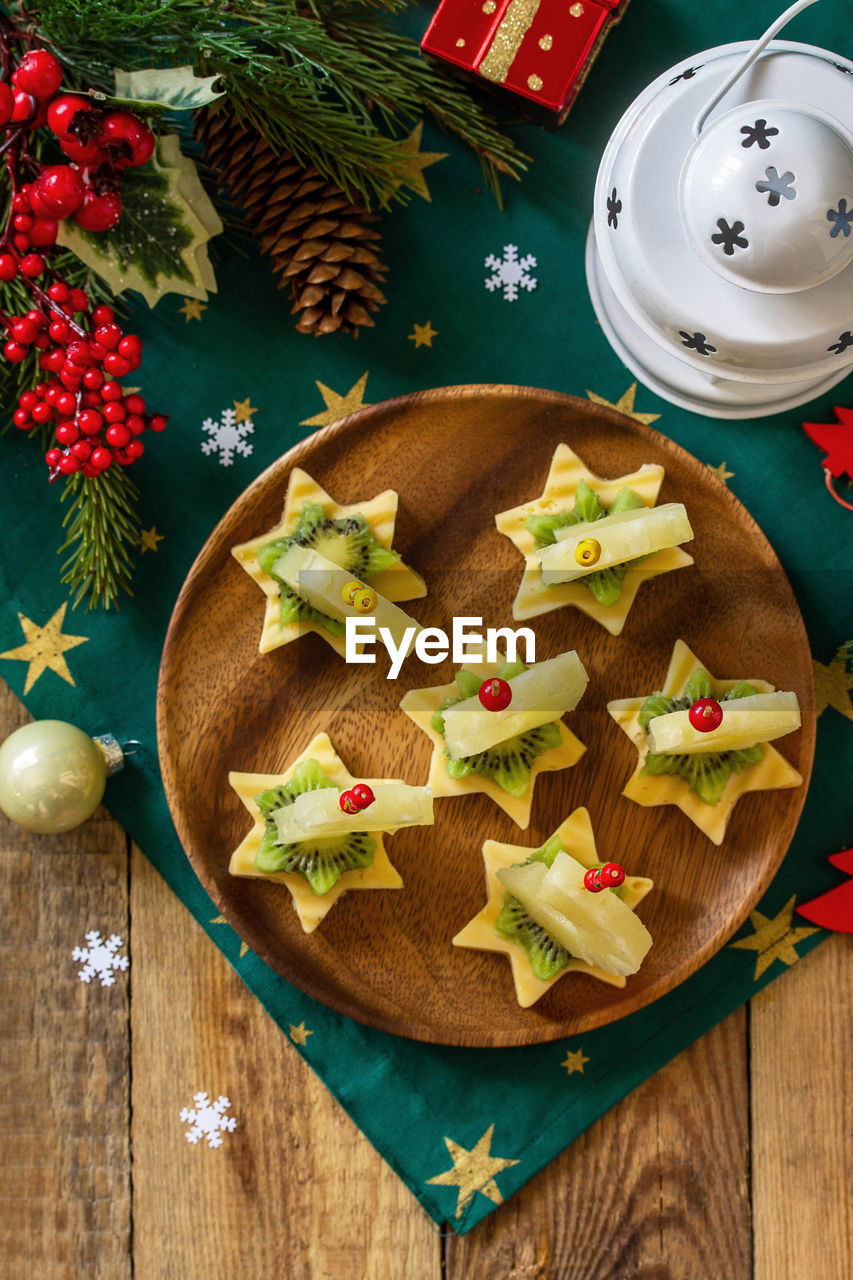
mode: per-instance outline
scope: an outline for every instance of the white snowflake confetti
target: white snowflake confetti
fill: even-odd
[[[254,426],[251,420],[247,419],[238,423],[234,408],[227,408],[222,411],[219,423],[208,417],[204,422],[202,428],[210,437],[201,444],[201,451],[207,455],[218,452],[221,465],[226,466],[232,465],[235,452],[247,458],[253,451],[253,445],[243,438],[254,431]]]
[[[537,266],[537,259],[529,253],[519,260],[517,246],[511,244],[504,246],[502,260],[492,253],[487,257],[484,265],[492,271],[492,275],[484,280],[485,287],[490,291],[502,288],[505,301],[517,300],[519,287],[531,291],[537,287],[537,279],[529,274],[530,269]]]
[[[75,946],[72,952],[72,959],[84,963],[78,974],[82,982],[90,983],[93,977],[98,976],[103,987],[115,984],[114,970],[126,970],[130,964],[128,956],[117,954],[123,945],[122,938],[115,934],[105,941],[97,930],[91,930],[86,935],[87,947]]]
[[[210,1149],[222,1146],[222,1131],[233,1132],[237,1124],[236,1118],[225,1115],[230,1107],[230,1100],[222,1095],[213,1103],[206,1092],[199,1092],[194,1097],[195,1108],[181,1108],[180,1121],[191,1126],[185,1135],[189,1143],[196,1144],[205,1136]]]

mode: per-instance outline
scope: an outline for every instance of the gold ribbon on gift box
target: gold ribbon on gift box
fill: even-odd
[[[498,28],[486,55],[477,68],[479,74],[495,83],[501,83],[505,81],[525,35],[534,21],[541,0],[512,0]]]

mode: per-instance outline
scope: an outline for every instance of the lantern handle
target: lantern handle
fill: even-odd
[[[782,28],[801,12],[818,1],[816,0],[799,0],[786,9],[755,43],[734,70],[704,106],[695,119],[693,127],[693,137],[694,141],[698,138],[709,115],[736,82],[753,63]]]

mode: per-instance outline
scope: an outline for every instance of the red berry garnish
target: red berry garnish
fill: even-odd
[[[107,324],[113,321],[115,317],[113,309],[106,304],[100,303],[94,309],[92,315],[93,322],[96,327]]]
[[[39,364],[42,369],[56,374],[60,373],[65,363],[63,348],[57,347],[39,357]]]
[[[126,411],[125,407],[121,401],[108,401],[103,404],[102,414],[105,420],[109,423],[115,423],[122,422],[126,416]]]
[[[16,88],[13,92],[13,108],[11,118],[11,123],[26,123],[35,117],[37,107],[35,98],[21,88]]]
[[[53,447],[46,452],[45,457],[47,464],[51,467],[56,467],[62,457],[62,453],[60,449]]]
[[[87,311],[89,306],[89,300],[88,296],[84,290],[75,287],[70,290],[68,301],[71,305],[74,312],[77,313]]]
[[[152,415],[149,422],[150,429],[155,432],[161,432],[166,428],[168,421],[168,416],[160,414],[158,415]]]
[[[124,423],[118,422],[108,427],[105,434],[106,440],[108,444],[117,448],[124,448],[132,439],[131,433]]]
[[[71,337],[72,331],[65,321],[57,318],[51,321],[49,328],[49,335],[56,343],[65,343],[69,341]]]
[[[77,366],[81,377],[84,368],[89,366],[92,362],[91,354],[89,348],[88,343],[82,340],[76,340],[69,343],[66,349],[66,358],[72,365]]]
[[[14,339],[20,343],[28,345],[34,341],[38,331],[35,325],[25,317],[16,317],[12,322],[11,328]]]
[[[719,727],[723,718],[723,711],[721,705],[713,698],[703,698],[694,702],[688,712],[688,718],[692,727],[700,732],[709,732]]]
[[[17,263],[12,255],[7,253],[2,253],[0,256],[0,281],[6,282],[10,282],[15,279],[18,273]]]
[[[490,677],[481,684],[478,692],[479,700],[486,710],[496,712],[505,709],[510,703],[512,699],[512,689],[507,681],[497,677]]]
[[[145,447],[141,441],[137,439],[132,439],[125,448],[124,451],[128,459],[135,460],[143,455]]]
[[[121,338],[118,344],[118,351],[121,356],[131,361],[139,361],[142,353],[142,341],[136,334],[129,334]]]
[[[13,226],[16,231],[27,232],[33,227],[34,219],[31,213],[16,214],[13,218]]]
[[[114,377],[120,377],[124,376],[131,371],[131,363],[123,357],[119,355],[114,351],[109,351],[105,357],[103,363],[104,368],[108,374]]]
[[[20,407],[29,413],[38,401],[39,397],[31,389],[22,393],[19,399],[19,403]]]
[[[33,253],[29,253],[21,260],[20,267],[21,274],[30,279],[36,279],[42,274],[45,268],[45,260],[41,255]]]
[[[18,408],[13,415],[13,421],[15,426],[23,430],[29,429],[32,424],[32,419],[27,411],[22,408]]]
[[[88,440],[78,439],[75,443],[71,445],[71,453],[81,461],[87,461],[92,454],[92,445]]]
[[[138,436],[142,434],[145,428],[145,421],[140,415],[132,414],[125,419],[125,424],[133,436]]]
[[[76,426],[73,422],[63,422],[58,425],[56,429],[56,436],[57,440],[60,445],[69,446],[76,442],[80,436]]]
[[[44,207],[57,218],[65,218],[81,205],[84,197],[85,187],[79,171],[69,165],[55,165],[43,168],[35,184],[36,195]]]
[[[86,230],[97,232],[108,230],[118,222],[122,211],[121,197],[116,192],[106,192],[100,196],[91,188],[87,188],[82,203],[73,215],[75,221]]]
[[[13,236],[13,243],[15,248],[20,254],[24,254],[28,252],[31,246],[31,242],[28,233],[17,232]]]
[[[68,300],[70,293],[69,287],[63,282],[58,281],[51,284],[48,288],[47,292],[50,299],[58,303],[62,303]]]
[[[32,245],[37,248],[46,248],[55,244],[58,236],[58,226],[57,221],[40,217],[34,220],[29,234]]]
[[[70,416],[75,412],[76,406],[76,397],[71,393],[67,391],[62,391],[57,394],[56,401],[56,409],[64,416]]]
[[[46,402],[41,402],[34,406],[32,412],[33,421],[39,424],[44,424],[50,421],[53,416],[53,410]]]
[[[351,788],[350,793],[355,801],[359,809],[362,810],[368,807],[375,802],[375,794],[368,784],[362,783],[357,783]]]
[[[355,798],[351,790],[345,790],[340,794],[339,801],[340,808],[343,812],[351,814],[358,812],[360,807]]]
[[[38,99],[50,99],[58,90],[62,81],[62,68],[56,57],[45,49],[35,49],[26,53],[12,75],[12,80],[15,86],[31,94]]]
[[[104,446],[100,446],[93,451],[90,461],[92,465],[98,473],[108,468],[111,464],[113,460],[113,456],[110,450]]]
[[[101,415],[97,410],[91,409],[85,409],[78,414],[76,420],[80,431],[87,435],[93,435],[97,434],[101,431],[103,424],[103,419]]]
[[[87,369],[83,379],[83,383],[84,387],[91,391],[96,392],[100,389],[104,381],[104,376],[100,369],[93,367]],[[100,402],[100,396],[96,396],[94,403]],[[97,358],[97,353],[90,348],[90,352]]]
[[[58,465],[58,469],[62,474],[67,475],[73,474],[80,469],[80,461],[70,453],[64,455],[61,459]]]
[[[145,413],[146,407],[146,403],[143,397],[137,393],[132,393],[124,398],[124,403],[127,411],[132,414],[141,414]]]
[[[122,339],[122,332],[119,326],[113,322],[98,325],[95,330],[95,339],[101,346],[109,350],[117,347]]]
[[[122,390],[121,386],[118,382],[110,380],[105,382],[100,389],[101,399],[105,401],[118,401],[122,399]],[[130,409],[129,400],[134,397],[128,397],[128,401],[125,401],[126,408]]]

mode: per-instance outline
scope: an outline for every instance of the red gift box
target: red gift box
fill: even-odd
[[[621,17],[629,0],[442,0],[420,44],[425,51],[506,90],[539,104],[564,120],[606,35]]]

